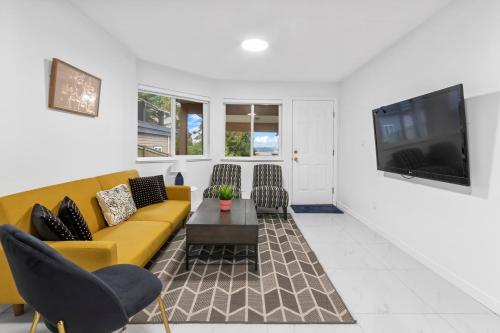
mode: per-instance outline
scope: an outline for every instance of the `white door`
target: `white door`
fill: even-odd
[[[333,203],[333,164],[334,147],[333,143],[334,117],[334,105],[333,101],[323,101],[297,100],[293,102],[293,159],[292,163],[293,175],[293,188],[292,203],[297,204],[329,204]]]

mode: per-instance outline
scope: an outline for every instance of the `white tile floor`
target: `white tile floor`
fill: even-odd
[[[435,274],[348,214],[294,214],[294,218],[317,255],[358,323],[354,325],[240,325],[184,324],[172,325],[172,333],[226,333],[354,333],[500,333],[500,317],[494,314],[486,308]],[[28,332],[29,326],[30,314],[23,319],[4,323],[0,322],[0,333]],[[127,333],[163,333],[162,325],[129,325]],[[41,324],[38,332],[47,333],[46,329]]]

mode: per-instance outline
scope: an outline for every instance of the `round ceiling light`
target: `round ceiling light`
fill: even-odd
[[[253,52],[259,52],[263,51],[267,49],[269,45],[267,41],[260,39],[247,39],[241,43],[242,48],[248,51]]]

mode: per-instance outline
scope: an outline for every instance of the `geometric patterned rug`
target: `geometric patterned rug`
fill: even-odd
[[[318,260],[290,215],[285,220],[281,214],[258,214],[259,232],[259,270],[254,272],[253,260],[229,258],[228,255],[240,254],[250,250],[245,247],[200,246],[192,249],[202,256],[192,261],[190,269],[186,271],[184,262],[185,254],[185,230],[181,229],[159,252],[147,267],[152,272],[163,282],[162,297],[166,304],[169,320],[174,323],[240,323],[327,324],[350,324],[355,322]],[[154,303],[130,319],[132,324],[147,323],[161,323],[161,317],[157,304]],[[208,259],[209,254],[213,256],[219,254],[221,259]]]

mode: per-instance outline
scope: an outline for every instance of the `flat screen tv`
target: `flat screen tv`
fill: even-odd
[[[374,123],[378,170],[399,174],[405,177],[418,177],[467,186],[470,186],[467,140],[467,133],[463,89],[461,84],[372,110]]]

